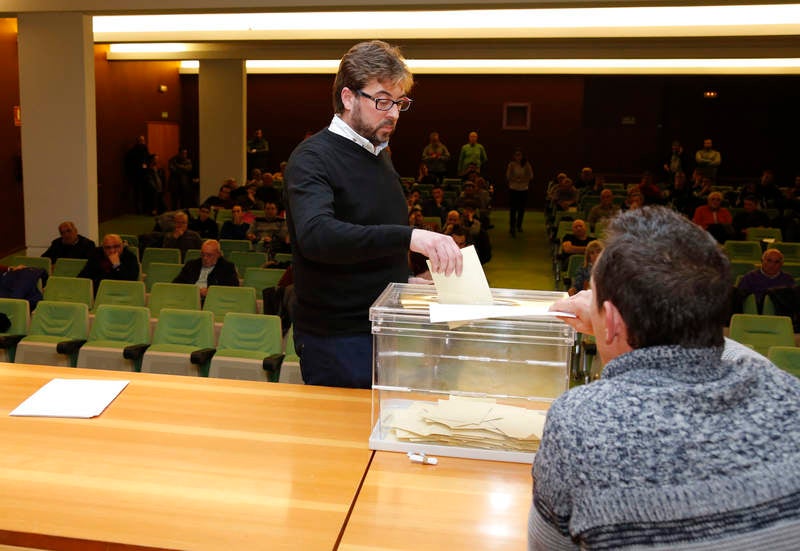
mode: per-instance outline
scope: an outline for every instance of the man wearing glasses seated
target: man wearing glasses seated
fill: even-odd
[[[139,277],[139,263],[135,254],[123,246],[122,240],[118,234],[108,234],[103,239],[101,247],[97,247],[77,277],[92,279],[94,286],[94,293],[99,287],[100,281],[104,279],[137,281]]]
[[[370,387],[372,380],[372,341],[368,311],[371,304],[390,282],[407,282],[409,277],[408,258],[409,249],[429,257],[436,272],[461,273],[461,252],[451,237],[407,225],[408,212],[401,182],[386,149],[401,112],[408,111],[413,101],[406,96],[413,83],[413,77],[398,49],[382,41],[371,41],[356,44],[342,58],[333,88],[334,117],[329,127],[301,142],[290,157],[285,175],[288,198],[288,221],[294,255],[293,260],[296,301],[294,312],[294,338],[304,381],[309,384],[351,387]]]

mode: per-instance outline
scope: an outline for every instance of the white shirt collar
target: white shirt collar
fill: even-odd
[[[328,129],[332,132],[354,142],[376,156],[384,149],[388,146],[388,141],[375,146],[370,141],[359,134],[353,129],[337,114],[333,116],[333,117]]]

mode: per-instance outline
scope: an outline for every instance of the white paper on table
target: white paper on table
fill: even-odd
[[[44,385],[9,414],[13,416],[32,416],[82,418],[90,418],[100,415],[128,384],[129,380],[96,380],[55,378]]]
[[[463,267],[461,276],[452,275],[446,276],[442,273],[435,273],[431,268],[430,260],[426,260],[430,271],[437,291],[439,304],[492,304],[493,300],[490,288],[476,251],[474,245],[462,249]]]

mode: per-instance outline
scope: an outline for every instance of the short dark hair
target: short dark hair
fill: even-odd
[[[398,47],[379,40],[373,40],[356,44],[342,57],[333,87],[333,105],[335,113],[341,114],[344,110],[344,105],[341,98],[341,92],[346,87],[353,91],[360,90],[372,79],[380,81],[387,81],[401,86],[405,93],[409,92],[413,84],[413,77]]]
[[[597,309],[608,300],[618,309],[627,327],[629,345],[634,349],[660,345],[679,345],[692,348],[723,345],[723,327],[729,316],[730,293],[732,284],[729,261],[714,239],[708,233],[679,214],[664,207],[645,207],[640,209],[624,212],[611,220],[606,230],[605,248],[593,269],[593,286]]]

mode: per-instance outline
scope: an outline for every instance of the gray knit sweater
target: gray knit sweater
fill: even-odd
[[[554,402],[549,412],[542,443],[533,465],[534,492],[529,535],[530,549],[609,549],[651,547],[670,549],[797,549],[800,541],[800,380],[776,368],[765,359],[755,356],[721,360],[722,348],[692,349],[671,346],[639,349],[618,357],[606,366],[601,380],[572,390]]]

